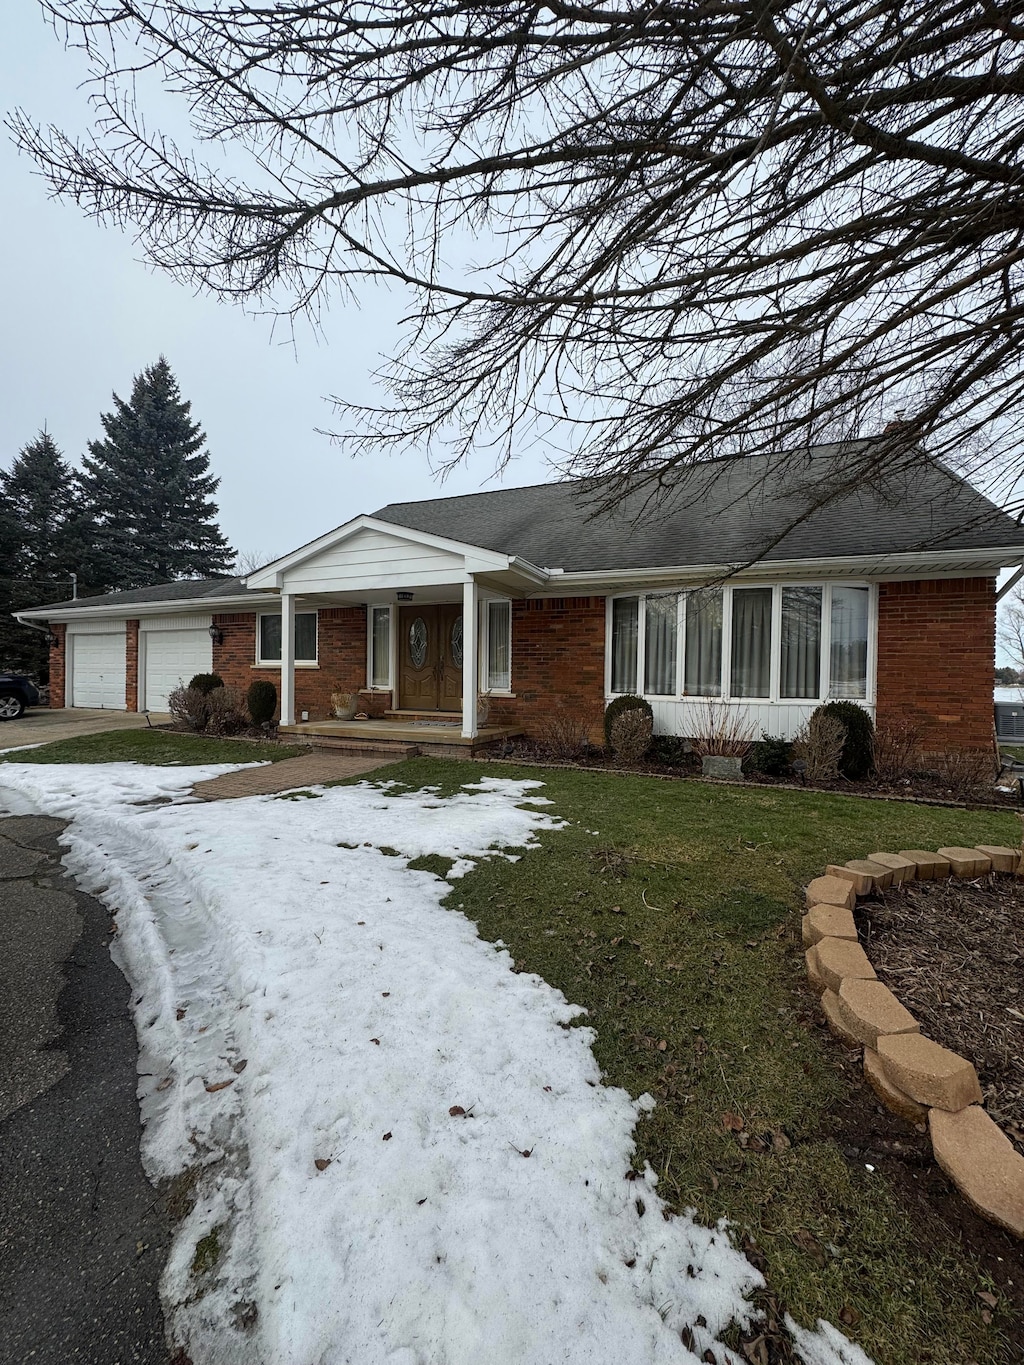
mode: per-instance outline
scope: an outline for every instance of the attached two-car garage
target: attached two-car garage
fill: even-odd
[[[212,643],[209,632],[211,616],[144,617],[140,622],[138,640],[138,710],[166,712],[169,692],[196,674],[212,672]],[[114,622],[74,622],[69,625],[67,640],[67,666],[70,677],[67,695],[73,707],[127,710],[128,656],[129,641],[126,621]]]

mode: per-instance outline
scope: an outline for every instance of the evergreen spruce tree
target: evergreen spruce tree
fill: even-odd
[[[220,481],[210,475],[205,433],[190,417],[191,404],[183,401],[169,364],[164,357],[135,377],[129,401],[114,395],[115,411],[101,416],[105,439],[91,442],[81,482],[86,506],[95,526],[96,573],[111,590],[137,587],[183,578],[226,575],[234,555],[216,523],[217,506],[210,500]]]
[[[86,538],[75,477],[50,434],[44,430],[22,450],[9,469],[0,476],[0,667],[31,673],[45,680],[48,675],[48,647],[43,633],[15,623],[10,613],[71,597],[72,593],[70,574],[79,570]]]

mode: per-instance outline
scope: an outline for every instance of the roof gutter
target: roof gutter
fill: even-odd
[[[23,615],[37,620],[66,622],[75,620],[112,617],[129,619],[153,615],[165,615],[178,611],[186,612],[207,611],[214,613],[239,607],[255,607],[260,605],[274,603],[277,599],[271,594],[253,592],[244,596],[197,599],[166,599],[141,603],[118,603],[107,605],[75,606],[71,603],[57,604],[50,608],[36,609],[17,614],[17,620]],[[29,625],[27,620],[21,624]]]

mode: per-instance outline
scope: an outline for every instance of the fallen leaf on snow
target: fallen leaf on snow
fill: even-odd
[[[234,1084],[234,1078],[232,1078],[221,1082],[212,1084],[206,1084],[205,1088],[208,1093],[214,1093],[224,1089]]]
[[[322,1171],[326,1169],[330,1166],[332,1159],[324,1158],[317,1158],[313,1160],[315,1166],[318,1171]]]

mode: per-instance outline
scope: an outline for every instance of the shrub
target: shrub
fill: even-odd
[[[886,782],[898,781],[909,776],[918,767],[922,736],[920,727],[909,717],[898,717],[881,721],[875,728],[873,743],[873,767],[878,778]]]
[[[641,697],[630,694],[626,694],[614,698],[604,710],[604,727],[605,741],[608,747],[612,748],[612,727],[616,718],[628,711],[635,710],[645,713],[650,719],[653,732],[653,713],[649,703]]]
[[[253,724],[258,726],[266,724],[272,721],[277,705],[277,688],[270,680],[257,679],[250,684],[246,694],[246,704]]]
[[[695,732],[691,738],[692,748],[702,759],[707,756],[744,757],[750,752],[753,742],[746,711],[706,699],[697,714]]]
[[[846,737],[845,726],[835,714],[829,714],[829,708],[822,706],[815,710],[807,723],[793,741],[794,758],[804,763],[807,778],[813,782],[831,781],[837,779]]]
[[[625,709],[613,718],[610,728],[610,746],[617,759],[626,763],[639,763],[645,756],[650,746],[653,735],[653,715],[650,707],[646,706],[645,710],[635,707]]]
[[[205,732],[210,721],[211,711],[209,695],[196,688],[179,686],[171,691],[168,696],[168,709],[176,721],[197,733]]]
[[[793,756],[792,743],[780,737],[774,737],[762,732],[761,740],[753,744],[744,766],[750,770],[774,777],[781,777],[789,774]]]
[[[581,706],[571,706],[562,704],[547,711],[539,728],[539,740],[555,760],[571,761],[581,756],[589,746],[590,732],[600,716],[600,708]]]
[[[991,753],[974,749],[950,749],[927,755],[928,761],[934,765],[942,782],[953,791],[967,795],[991,788],[995,777],[995,763]]]
[[[689,741],[679,736],[665,735],[654,735],[647,755],[652,761],[666,766],[681,767],[688,765],[692,752]]]
[[[865,779],[872,769],[873,753],[873,724],[871,718],[864,708],[851,701],[832,701],[818,709],[834,717],[843,725],[846,735],[838,769],[848,779],[857,781]]]
[[[193,676],[188,684],[188,688],[199,691],[206,695],[224,687],[224,682],[220,675],[213,673],[201,673]]]
[[[220,736],[229,736],[241,734],[249,728],[249,718],[240,692],[223,686],[214,690],[207,695],[209,714],[206,732]]]

